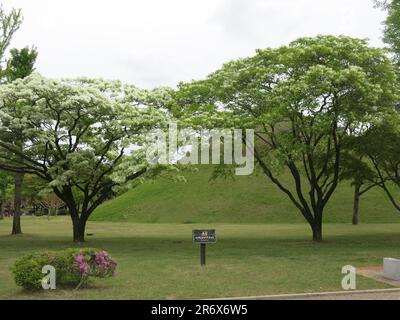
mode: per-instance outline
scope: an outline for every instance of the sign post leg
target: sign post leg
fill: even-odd
[[[201,243],[200,246],[200,262],[201,266],[205,266],[206,264],[206,245],[205,243]]]

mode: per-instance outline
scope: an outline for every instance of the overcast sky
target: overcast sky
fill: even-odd
[[[252,55],[257,48],[274,47],[285,44],[299,37],[323,34],[345,35],[370,39],[372,45],[381,46],[382,21],[386,18],[384,12],[374,8],[371,0],[167,0],[14,0],[1,1],[7,9],[13,7],[23,9],[24,23],[12,42],[12,47],[37,46],[39,53],[36,70],[46,76],[55,78],[83,76],[122,80],[146,88],[165,85],[174,86],[179,82],[202,78],[231,59]]]

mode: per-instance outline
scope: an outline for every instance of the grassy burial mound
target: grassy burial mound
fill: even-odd
[[[95,211],[92,217],[92,221],[125,221],[147,223],[293,223],[304,223],[304,219],[284,194],[261,173],[250,176],[237,176],[232,179],[219,179],[212,182],[209,181],[212,174],[212,166],[199,166],[197,172],[185,172],[186,183],[173,181],[164,177],[153,182],[146,182],[114,199],[106,202]],[[392,207],[383,192],[378,188],[372,190],[364,195],[361,200],[360,213],[360,223],[395,223],[400,222],[400,216]],[[348,183],[342,183],[337,190],[332,200],[328,205],[324,222],[339,223],[351,223],[353,200],[353,187]],[[282,177],[286,180],[291,181],[289,175]]]

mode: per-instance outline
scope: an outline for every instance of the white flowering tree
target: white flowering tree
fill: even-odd
[[[149,171],[149,165],[146,160],[145,153],[146,133],[165,124],[165,112],[144,103],[151,100],[152,91],[141,91],[132,86],[126,86],[117,81],[113,82],[83,79],[58,81],[46,79],[36,73],[28,77],[0,87],[0,137],[13,136],[17,132],[22,134],[20,141],[24,141],[22,148],[12,143],[13,139],[0,139],[0,167],[7,171],[32,173],[47,181],[49,187],[68,207],[73,225],[73,238],[75,242],[83,242],[86,223],[89,217],[98,206],[112,195],[116,189],[143,178]],[[11,158],[2,156],[11,153]]]

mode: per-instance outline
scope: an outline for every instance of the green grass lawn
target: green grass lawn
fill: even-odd
[[[70,222],[68,217],[56,217],[48,221],[46,217],[23,217],[22,223],[24,234],[20,236],[10,236],[11,222],[9,218],[0,221],[0,299],[170,299],[209,298],[341,290],[341,267],[348,264],[358,267],[382,264],[382,257],[400,257],[400,224],[364,224],[357,226],[346,224],[325,224],[325,242],[317,244],[310,241],[310,230],[306,224],[190,224],[147,224],[107,222],[89,222],[87,232],[94,233],[94,237],[88,237],[87,246],[108,250],[117,260],[119,265],[116,277],[93,282],[93,288],[78,291],[58,290],[33,294],[22,290],[14,284],[10,268],[18,256],[37,250],[56,250],[72,247]],[[218,244],[208,245],[208,266],[199,267],[199,248],[191,242],[191,229],[200,227],[213,227],[217,228]],[[356,289],[386,288],[383,284],[358,276]]]

